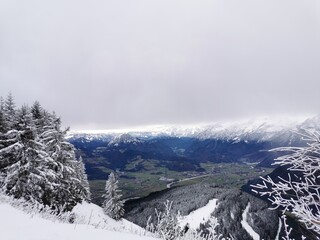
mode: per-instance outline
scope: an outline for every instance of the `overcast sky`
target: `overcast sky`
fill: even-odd
[[[319,114],[320,105],[320,0],[314,0],[125,0],[57,0],[53,1],[35,0],[0,0],[0,95],[5,96],[11,90],[18,105],[39,100],[45,108],[56,111],[61,116],[64,123],[74,129],[105,129],[157,124],[190,124],[278,114],[295,115]]]

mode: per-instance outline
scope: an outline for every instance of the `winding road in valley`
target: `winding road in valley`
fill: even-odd
[[[192,177],[179,180],[175,181],[172,182],[167,184],[167,188],[171,188],[173,184],[174,184],[190,180],[201,178],[210,176],[213,174],[206,174],[204,175],[203,175]]]

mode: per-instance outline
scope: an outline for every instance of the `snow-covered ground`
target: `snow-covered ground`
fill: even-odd
[[[75,224],[63,223],[42,218],[37,215],[32,215],[24,212],[16,208],[5,202],[0,202],[0,239],[9,240],[74,240],[103,239],[114,240],[118,239],[125,240],[151,240],[156,238],[144,236],[145,232],[143,229],[125,220],[117,222],[105,216],[101,208],[96,205],[85,203],[77,206],[73,211],[76,217]]]
[[[124,219],[117,221],[105,215],[102,208],[95,204],[84,202],[75,206],[72,212],[75,216],[75,223],[80,224],[91,225],[97,228],[123,232],[134,233],[140,235],[144,235],[146,232],[146,230],[135,224]]]
[[[185,216],[182,217],[179,221],[180,226],[182,227],[186,225],[188,222],[190,230],[191,229],[197,229],[201,223],[205,223],[210,218],[211,214],[215,209],[217,206],[217,200],[219,199],[213,199],[209,201],[208,204],[203,207],[191,212],[189,215]]]
[[[249,224],[247,220],[247,215],[250,208],[250,202],[249,202],[244,211],[243,210],[241,225],[242,223],[242,226],[249,234],[254,240],[260,240],[260,238],[259,234],[255,232],[251,226]]]

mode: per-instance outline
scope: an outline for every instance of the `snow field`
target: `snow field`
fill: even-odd
[[[260,240],[260,238],[259,234],[254,231],[252,227],[251,227],[247,221],[247,216],[250,206],[250,202],[249,202],[244,211],[243,211],[241,224],[242,226],[249,234],[254,240]]]
[[[127,240],[136,240],[140,239],[151,240],[156,238],[145,236],[142,235],[146,234],[145,230],[126,220],[122,220],[117,222],[109,218],[103,214],[103,210],[98,206],[93,204],[85,203],[77,205],[72,211],[75,215],[76,219],[74,224],[62,223],[57,221],[55,222],[42,218],[37,215],[31,215],[13,207],[9,203],[0,202],[0,239],[7,240],[86,240],[90,239]]]
[[[208,221],[211,216],[211,213],[216,209],[217,205],[217,200],[219,199],[212,199],[203,207],[191,212],[190,214],[186,216],[182,216],[180,220],[179,219],[179,224],[182,228],[183,227],[188,223],[189,224],[189,228],[192,229],[196,230],[200,225],[202,223],[206,223],[204,222]]]

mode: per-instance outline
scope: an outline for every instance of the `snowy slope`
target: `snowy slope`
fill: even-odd
[[[243,211],[241,224],[242,226],[249,234],[254,240],[260,240],[260,238],[259,234],[255,232],[251,226],[249,225],[248,221],[248,217],[247,217],[249,212],[250,206],[250,202],[249,202],[246,207],[244,211]]]
[[[104,216],[101,208],[93,204],[86,203],[78,206],[73,211],[75,214],[77,219],[75,224],[62,223],[57,221],[52,221],[42,218],[37,215],[31,215],[13,207],[9,204],[4,202],[0,202],[0,238],[8,240],[80,240],[96,239],[123,240],[150,240],[155,238],[143,236],[145,232],[139,227],[125,220],[118,222]],[[86,222],[82,224],[76,222]]]
[[[203,223],[207,222],[211,216],[217,206],[217,200],[219,199],[213,199],[209,201],[208,204],[201,208],[195,210],[190,213],[189,215],[181,217],[180,221],[179,219],[179,224],[182,228],[183,227],[187,224],[189,224],[190,229],[194,229],[195,231],[198,227],[199,229],[200,224]]]

